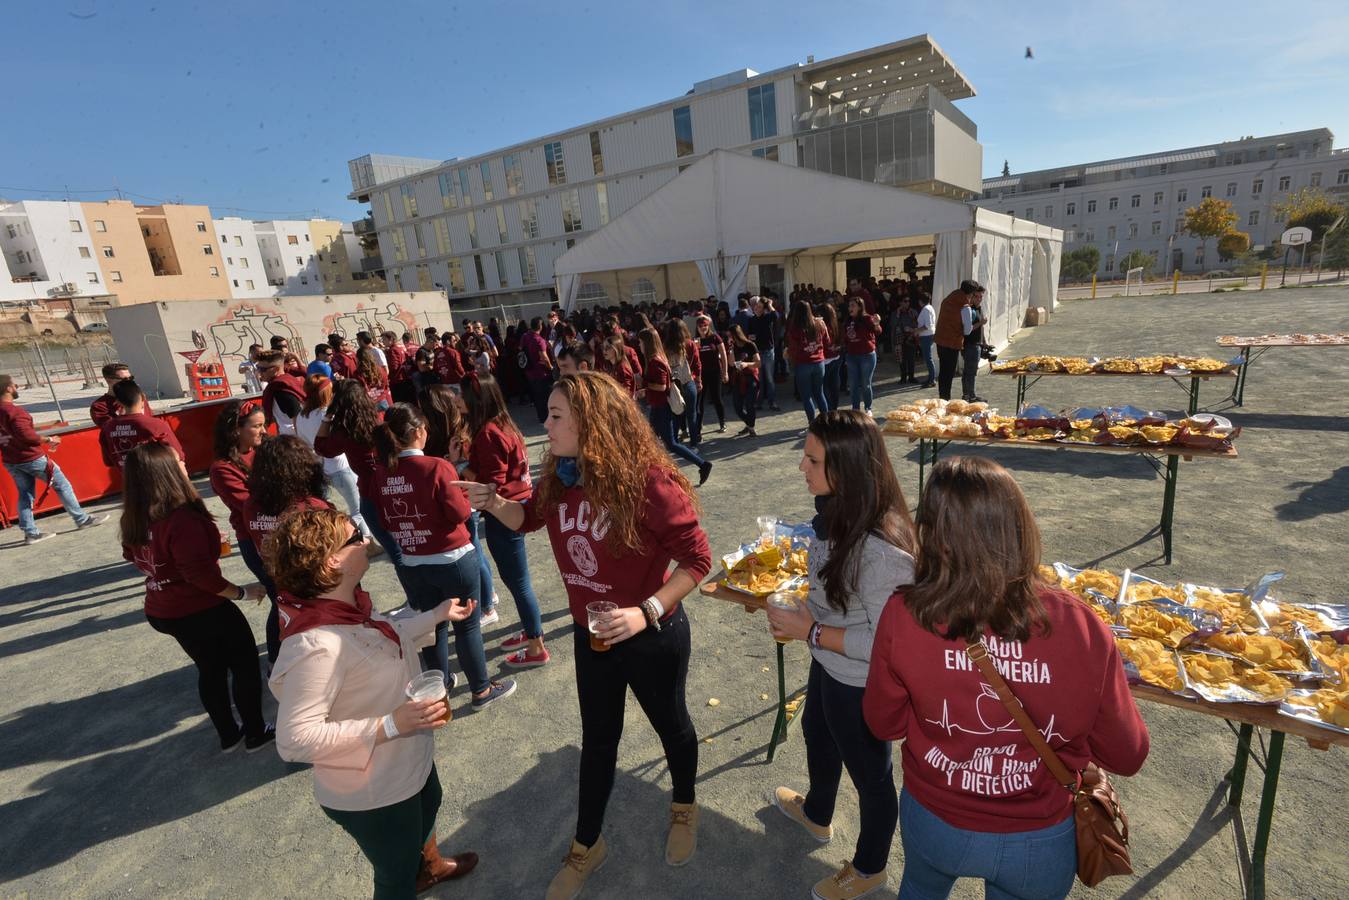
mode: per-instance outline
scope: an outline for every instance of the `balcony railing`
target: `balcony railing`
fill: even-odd
[[[361,272],[370,272],[384,269],[384,264],[380,255],[366,256],[361,258]]]

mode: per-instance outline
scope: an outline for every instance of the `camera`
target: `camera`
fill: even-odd
[[[985,360],[991,363],[998,359],[998,354],[994,352],[994,346],[987,344],[980,344],[980,357]]]

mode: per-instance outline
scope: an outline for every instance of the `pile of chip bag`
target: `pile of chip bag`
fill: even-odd
[[[1240,364],[1240,359],[1228,362],[1206,357],[1163,355],[1099,358],[1049,356],[1041,355],[997,362],[991,366],[994,373],[1087,375],[1094,374],[1215,374],[1233,369]]]
[[[1217,588],[1184,583],[1168,585],[1127,570],[1120,575],[1097,569],[1079,570],[1062,563],[1042,567],[1042,577],[1074,594],[1097,616],[1111,627],[1131,681],[1154,685],[1177,694],[1222,703],[1278,704],[1281,714],[1349,733],[1349,647],[1343,642],[1349,634],[1349,606],[1296,604],[1272,598],[1269,591],[1284,573],[1270,573],[1244,588]]]

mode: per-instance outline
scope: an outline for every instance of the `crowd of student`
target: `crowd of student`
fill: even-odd
[[[1074,770],[1092,762],[1127,776],[1141,768],[1149,745],[1108,629],[1072,597],[1039,581],[1039,530],[1012,476],[989,460],[952,458],[935,466],[914,522],[869,409],[876,348],[927,353],[903,295],[887,321],[888,295],[857,284],[846,297],[802,288],[782,323],[771,295],[731,310],[697,303],[539,319],[495,336],[493,323],[409,345],[410,336],[331,340],[306,370],[285,344],[251,354],[262,396],[226,403],[217,421],[210,479],[255,584],[235,584],[221,574],[222,535],[188,476],[180,446],[157,422],[126,367],[111,368],[101,436],[107,463],[123,468],[122,552],[145,576],[145,613],[150,626],[174,639],[197,666],[200,698],[225,752],[275,745],[283,758],[312,764],[316,801],[371,861],[376,897],[405,897],[473,870],[477,855],[440,856],[434,825],[442,798],[431,732],[447,724],[447,699],[409,699],[404,688],[426,669],[454,690],[449,638],[476,711],[513,695],[517,682],[488,675],[481,628],[500,619],[487,553],[514,601],[520,626],[502,644],[505,666],[526,670],[550,663],[525,551],[526,532],[546,530],[571,615],[581,741],[575,833],[547,897],[575,898],[609,854],[602,833],[629,688],[663,745],[672,781],[664,862],[684,866],[696,855],[698,738],[684,698],[693,639],[682,601],[712,569],[699,498],[670,453],[698,464],[701,484],[711,466],[697,454],[707,393],[724,431],[720,386],[727,382],[749,435],[782,341],[809,421],[800,468],[816,507],[806,603],[768,615],[775,637],[806,642],[813,656],[803,723],[809,786],[770,790],[768,801],[820,843],[831,839],[838,787],[845,769],[859,794],[860,820],[853,856],[811,892],[824,900],[859,897],[882,888],[896,827],[906,852],[900,897],[945,897],[957,876],[985,878],[990,896],[1066,896],[1076,867],[1071,803],[973,667],[966,650],[982,643],[1059,756]],[[43,453],[10,380],[0,376],[0,426],[6,465],[18,480]],[[264,722],[255,639],[238,602],[270,600],[266,634],[269,685],[279,704],[276,728]],[[360,585],[371,558],[391,561],[403,594],[400,609],[385,615]],[[534,403],[549,440],[536,480],[507,396]],[[902,791],[896,793],[890,751],[901,740]],[[855,410],[837,410],[845,370]],[[67,507],[81,528],[95,523],[71,499]],[[344,498],[347,514],[329,502],[329,487]]]

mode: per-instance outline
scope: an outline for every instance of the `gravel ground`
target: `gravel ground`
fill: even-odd
[[[369,893],[369,868],[350,840],[315,807],[309,773],[268,753],[222,757],[195,696],[193,669],[175,645],[144,623],[138,577],[121,561],[112,526],[26,549],[13,528],[0,535],[0,775],[0,896],[361,897]],[[1197,460],[1181,465],[1175,564],[1160,566],[1160,541],[1149,533],[1161,512],[1162,482],[1142,460],[1084,453],[981,449],[1014,470],[1040,519],[1047,560],[1137,567],[1156,577],[1239,584],[1267,570],[1287,570],[1284,597],[1343,601],[1338,558],[1349,534],[1349,427],[1343,396],[1325,385],[1344,383],[1349,353],[1321,350],[1274,350],[1253,368],[1244,408],[1225,413],[1244,428],[1236,461]],[[764,802],[776,784],[806,788],[804,749],[796,727],[770,767],[763,758],[773,713],[772,647],[762,617],[700,597],[688,601],[695,645],[687,695],[702,742],[699,789],[703,810],[698,857],[687,868],[671,869],[662,860],[669,781],[658,743],[633,702],[606,828],[612,858],[587,891],[590,897],[800,897],[851,854],[858,814],[851,787],[841,789],[834,843],[818,847]],[[456,719],[437,739],[437,762],[446,797],[438,822],[442,847],[478,850],[483,864],[467,881],[439,888],[436,897],[539,897],[567,847],[573,818],[579,733],[565,602],[545,538],[535,536],[528,548],[555,662],[521,676],[517,695],[482,714],[471,714],[463,688],[454,694]],[[1142,710],[1153,735],[1152,757],[1140,775],[1119,784],[1133,827],[1136,878],[1110,880],[1090,896],[1241,896],[1238,850],[1252,839],[1259,786],[1252,774],[1246,802],[1246,830],[1226,805],[1222,783],[1235,743],[1222,721],[1149,705]],[[1007,353],[1123,354],[1162,351],[1213,354],[1217,334],[1349,330],[1349,289],[1333,288],[1064,302],[1049,325],[1023,331]],[[1315,751],[1297,739],[1287,743],[1267,879],[1271,897],[1342,897],[1349,872],[1335,799],[1349,782],[1349,753]],[[703,446],[717,467],[701,495],[714,552],[725,552],[753,533],[760,513],[802,520],[812,505],[797,472],[803,414],[791,402],[763,421],[756,442],[712,434]],[[1056,406],[1109,402],[1182,410],[1185,395],[1169,383],[1057,379],[1035,386],[1030,399]],[[382,608],[398,605],[391,566],[377,561],[366,583]],[[913,446],[896,441],[892,456],[905,489],[917,490]],[[894,364],[882,364],[878,413],[902,402]],[[1011,408],[1013,380],[984,375],[978,389],[996,405]],[[789,682],[803,683],[809,658],[800,644],[787,647]],[[494,645],[516,624],[507,600],[502,626],[489,632],[489,665],[501,659]],[[1205,385],[1202,403],[1221,411],[1226,382]],[[904,859],[897,839],[892,855],[889,892],[896,890]],[[247,578],[237,553],[224,562],[228,576]],[[963,881],[955,896],[978,897],[978,885]],[[248,609],[257,636],[262,634],[262,610]],[[537,450],[542,435],[530,424],[530,444]]]

